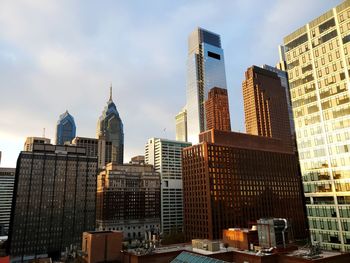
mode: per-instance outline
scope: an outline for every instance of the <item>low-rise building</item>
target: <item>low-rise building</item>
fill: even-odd
[[[110,262],[121,262],[121,254],[123,238],[123,233],[120,231],[90,231],[83,233],[82,244],[83,260],[87,263]]]

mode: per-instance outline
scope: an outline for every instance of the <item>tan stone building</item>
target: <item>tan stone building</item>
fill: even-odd
[[[96,226],[98,230],[102,231],[111,230],[123,231],[125,239],[129,240],[138,239],[143,239],[146,232],[153,234],[158,233],[160,226],[160,177],[159,173],[155,172],[152,165],[147,165],[129,164],[119,165],[115,163],[109,163],[103,171],[98,175],[97,190]]]

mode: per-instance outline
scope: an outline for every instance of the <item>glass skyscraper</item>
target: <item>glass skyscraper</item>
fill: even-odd
[[[124,141],[123,124],[118,111],[115,104],[112,99],[112,86],[110,89],[110,97],[103,111],[101,116],[99,118],[97,125],[97,138],[103,137],[107,141],[111,141],[112,145],[111,161],[119,164],[123,164]]]
[[[189,35],[188,46],[187,73],[187,92],[186,96],[187,122],[187,129],[188,141],[194,143],[198,143],[199,139],[198,138],[199,133],[206,130],[204,103],[207,98],[209,90],[214,87],[226,89],[226,80],[223,49],[221,47],[221,42],[220,35],[214,33],[201,28],[197,28]]]
[[[56,144],[58,145],[62,145],[66,142],[71,142],[71,141],[76,135],[76,128],[73,116],[66,110],[66,112],[65,112],[59,116],[59,119],[57,123],[56,132]]]
[[[346,251],[350,251],[350,96],[349,90],[350,76],[350,1],[347,0],[297,30],[284,38],[285,51],[297,141],[310,230],[312,243],[320,242],[323,249],[332,249]]]

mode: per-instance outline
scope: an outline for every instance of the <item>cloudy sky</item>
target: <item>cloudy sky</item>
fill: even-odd
[[[2,154],[1,167],[14,167],[26,136],[41,136],[45,127],[47,137],[53,139],[55,135],[55,125],[59,115],[68,109],[75,119],[78,136],[95,137],[96,123],[108,99],[110,82],[113,82],[113,97],[124,124],[125,142],[125,161],[129,161],[130,157],[144,153],[144,145],[149,137],[175,138],[175,127],[174,116],[185,104],[187,41],[188,34],[198,26],[220,34],[224,51],[230,105],[232,128],[236,131],[244,131],[243,107],[241,85],[246,68],[254,64],[258,65],[267,64],[275,65],[278,59],[277,46],[283,41],[283,37],[341,2],[341,0],[194,0],[163,1],[159,0],[136,1],[48,0],[0,0],[0,150]]]

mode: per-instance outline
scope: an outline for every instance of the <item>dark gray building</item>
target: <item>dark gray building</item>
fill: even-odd
[[[18,158],[16,172],[9,233],[9,244],[8,251],[11,256],[11,260],[25,260],[46,255],[56,257],[70,245],[80,246],[83,231],[95,230],[96,177],[97,173],[97,157],[87,157],[85,148],[70,146],[57,146],[49,144],[34,144],[32,152],[22,151]]]

